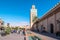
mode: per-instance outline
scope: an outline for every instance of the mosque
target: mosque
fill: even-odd
[[[44,30],[49,33],[55,33],[60,32],[60,3],[57,4],[57,5],[48,12],[41,18],[40,18],[35,22],[33,24],[31,28],[31,30],[36,30],[34,31],[42,32]]]

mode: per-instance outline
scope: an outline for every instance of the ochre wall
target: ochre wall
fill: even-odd
[[[56,20],[60,20],[60,13],[59,11],[56,15]],[[56,23],[57,28],[56,29],[58,32],[59,30],[59,26],[60,28],[59,24]]]

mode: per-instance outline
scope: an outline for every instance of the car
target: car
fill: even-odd
[[[11,33],[16,33],[18,31],[16,30],[11,30]]]

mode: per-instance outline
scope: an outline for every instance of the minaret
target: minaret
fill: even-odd
[[[35,5],[32,5],[32,7],[30,11],[30,26],[31,28],[34,22],[33,21],[34,17],[37,17],[37,8],[36,10]]]

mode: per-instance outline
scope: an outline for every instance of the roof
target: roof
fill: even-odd
[[[52,13],[53,14],[52,12],[59,8],[60,6],[60,2],[56,5],[54,6],[56,7],[54,7],[49,11],[41,18],[38,20],[40,20]]]

